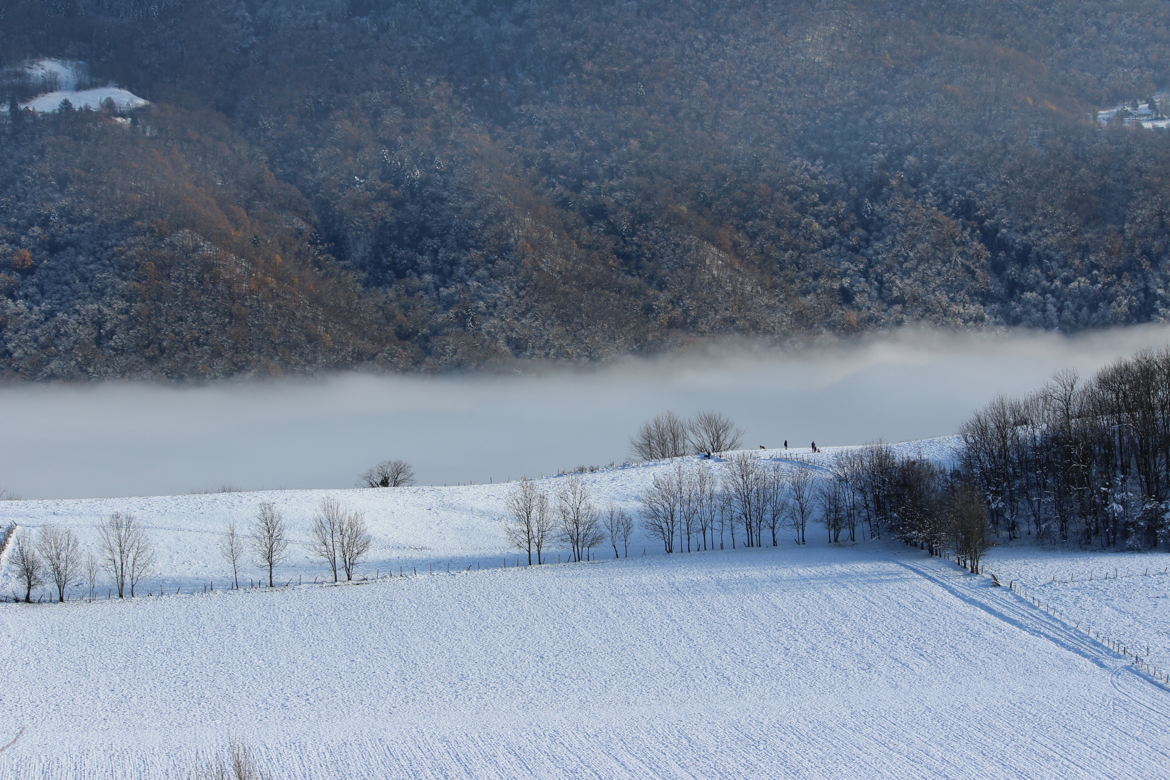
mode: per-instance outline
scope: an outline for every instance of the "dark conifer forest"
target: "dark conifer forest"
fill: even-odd
[[[510,366],[529,360],[595,360],[680,347],[714,336],[750,335],[773,341],[918,324],[970,328],[1021,326],[1064,331],[1164,320],[1169,307],[1170,131],[1097,122],[1096,110],[1156,96],[1170,79],[1170,5],[1161,0],[573,0],[4,0],[0,5],[0,69],[47,57],[83,61],[94,84],[118,84],[151,102],[134,111],[11,111],[32,95],[18,78],[1,79],[0,146],[0,377],[11,379],[198,378],[364,367],[427,371]]]

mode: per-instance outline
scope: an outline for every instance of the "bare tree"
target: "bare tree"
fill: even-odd
[[[689,442],[694,453],[715,453],[737,449],[741,443],[743,431],[737,427],[731,419],[721,413],[713,411],[704,411],[697,414],[689,424]]]
[[[788,511],[788,502],[786,496],[787,474],[780,464],[773,463],[766,470],[764,476],[763,499],[763,523],[769,529],[771,541],[773,548],[779,546],[778,530]]]
[[[99,566],[98,560],[93,553],[87,551],[84,563],[84,576],[85,582],[88,588],[88,596],[91,600],[95,597]]]
[[[415,480],[413,469],[410,464],[402,460],[387,460],[376,465],[364,473],[361,477],[361,484],[367,487],[399,487],[413,485]]]
[[[813,512],[814,500],[811,471],[801,462],[791,471],[787,480],[791,499],[790,505],[790,512],[795,535],[796,543],[802,545],[807,543],[806,532],[808,522]]]
[[[556,523],[548,494],[543,491],[537,491],[534,519],[533,547],[537,555],[537,565],[543,564],[543,551],[547,543],[551,539],[556,528]]]
[[[12,553],[12,563],[18,579],[24,587],[26,603],[31,603],[31,594],[33,589],[43,584],[45,571],[44,563],[31,540],[29,533],[19,533],[16,537]]]
[[[818,492],[821,500],[824,521],[829,543],[839,543],[841,532],[845,526],[846,502],[845,493],[846,487],[842,481],[834,477],[830,477],[821,481]]]
[[[603,524],[612,546],[615,554],[615,558],[619,558],[623,554],[628,558],[628,545],[633,529],[633,520],[621,507],[611,506],[605,512]]]
[[[834,478],[844,484],[844,525],[848,532],[850,542],[856,542],[858,522],[864,512],[866,502],[864,496],[866,466],[864,453],[857,450],[840,454],[830,468]]]
[[[765,514],[765,491],[767,487],[763,465],[757,456],[741,453],[734,456],[729,460],[725,477],[725,488],[729,495],[734,513],[744,529],[746,547],[761,546],[760,536]]]
[[[547,511],[547,498],[535,484],[527,479],[522,479],[511,492],[507,501],[507,516],[505,520],[505,533],[512,546],[527,554],[528,565],[532,565],[538,527],[538,518],[542,501]]]
[[[701,548],[705,550],[710,549],[714,543],[714,533],[719,511],[716,478],[708,468],[698,467],[694,473],[694,477],[689,486],[690,490],[690,500],[694,503],[695,515],[694,519],[701,541]]]
[[[320,506],[314,515],[310,545],[310,551],[316,557],[325,561],[330,567],[334,583],[338,582],[339,578],[341,528],[346,516],[339,502],[332,498],[327,497],[322,499]]]
[[[969,485],[961,484],[954,489],[950,498],[951,522],[956,563],[966,567],[974,574],[980,573],[982,558],[993,543],[987,508],[977,489]]]
[[[716,504],[718,511],[716,516],[720,532],[720,550],[723,550],[723,535],[725,531],[731,538],[731,547],[734,551],[736,547],[735,534],[735,508],[731,504],[731,491],[727,489],[727,477],[720,480],[720,489],[716,496]]]
[[[115,511],[99,529],[100,547],[105,560],[105,564],[114,582],[119,598],[124,598],[129,585],[129,596],[134,597],[136,585],[149,573],[154,563],[154,553],[143,527],[134,516]]]
[[[634,453],[643,460],[654,460],[679,457],[687,454],[688,444],[688,426],[682,419],[672,412],[667,412],[659,415],[641,426],[631,442]]]
[[[274,569],[285,560],[289,542],[282,516],[271,503],[261,503],[258,508],[257,515],[252,529],[251,538],[259,564],[267,569],[269,586],[274,588]]]
[[[46,526],[41,529],[38,541],[38,547],[49,577],[56,587],[60,603],[64,602],[66,589],[80,578],[82,561],[77,535],[70,529],[57,526]]]
[[[654,476],[649,489],[642,495],[643,513],[643,525],[647,533],[663,542],[665,552],[669,554],[675,552],[675,537],[680,525],[681,504],[683,500],[683,488],[680,469]]]
[[[239,568],[243,555],[243,540],[239,534],[236,522],[232,520],[228,524],[220,543],[221,554],[231,567],[233,576],[233,589],[239,589]]]
[[[679,513],[679,551],[691,552],[693,539],[701,524],[701,514],[704,507],[699,482],[702,478],[700,474],[707,474],[707,470],[692,463],[685,467],[679,461],[675,466],[678,477],[680,490]]]
[[[342,566],[348,582],[352,579],[357,566],[366,555],[372,544],[372,538],[365,520],[364,514],[356,511],[345,513],[340,528],[340,553]]]
[[[561,539],[570,545],[573,561],[582,561],[590,550],[603,540],[599,519],[583,480],[575,475],[568,478],[557,494],[557,514]]]

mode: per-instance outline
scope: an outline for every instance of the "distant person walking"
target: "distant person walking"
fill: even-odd
[[[812,443],[811,441],[811,449],[813,453],[818,453],[819,451],[815,442],[814,440]]]
[[[783,444],[784,450],[787,450],[788,448],[788,441],[786,440],[784,440]]]

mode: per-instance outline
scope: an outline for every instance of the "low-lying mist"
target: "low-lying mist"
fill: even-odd
[[[78,386],[14,386],[0,390],[0,488],[25,498],[167,494],[232,487],[244,489],[352,486],[362,471],[382,459],[401,458],[412,463],[420,484],[497,481],[626,459],[631,434],[644,419],[669,408],[685,416],[708,407],[729,414],[746,432],[743,446],[805,446],[905,440],[953,433],[971,412],[997,395],[1030,393],[1058,369],[1073,368],[1086,375],[1124,355],[1170,343],[1169,326],[1144,326],[1067,338],[1049,334],[970,335],[910,330],[848,345],[788,351],[742,347],[627,361],[590,371],[553,369],[522,376],[407,377],[348,374],[309,380],[230,382],[194,388],[115,383]]]

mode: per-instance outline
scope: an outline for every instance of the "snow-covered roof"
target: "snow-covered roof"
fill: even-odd
[[[77,91],[71,90],[59,90],[42,95],[22,104],[22,108],[32,110],[38,113],[53,113],[59,110],[63,101],[68,100],[75,109],[99,110],[106,100],[112,100],[116,108],[121,111],[136,109],[145,106],[149,102],[126,90],[111,86]]]

